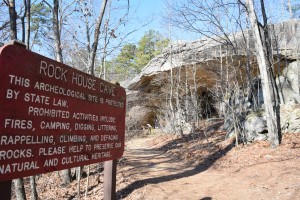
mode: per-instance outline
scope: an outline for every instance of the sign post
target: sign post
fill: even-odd
[[[117,160],[114,160],[110,161],[106,161],[104,164],[104,200],[115,200],[116,198],[116,176]]]
[[[0,190],[1,198],[3,198],[5,200],[10,200],[11,198],[11,189],[12,181],[10,180],[8,181],[0,182]]]
[[[29,51],[19,45],[13,43],[0,47],[0,157],[0,182],[22,177],[106,161],[115,160],[122,157],[124,150],[124,143],[126,92],[123,88],[87,74],[58,62]]]

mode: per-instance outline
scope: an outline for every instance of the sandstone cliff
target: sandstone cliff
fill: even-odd
[[[223,115],[222,104],[216,97],[220,87],[233,88],[232,84],[247,85],[247,64],[250,64],[251,70],[250,75],[253,80],[258,77],[256,58],[254,55],[253,39],[249,31],[235,33],[230,35],[228,41],[221,38],[205,38],[192,42],[187,42],[181,41],[174,43],[164,50],[162,54],[151,60],[141,73],[132,79],[120,84],[127,88],[128,98],[128,110],[136,106],[144,107],[147,112],[140,116],[138,124],[142,126],[148,124],[154,126],[157,121],[167,126],[166,120],[158,120],[158,116],[161,110],[166,110],[170,95],[170,90],[180,98],[179,106],[172,112],[182,112],[178,116],[180,124],[182,120],[186,124],[195,118],[191,119],[192,110],[201,117],[215,117]],[[273,54],[275,73],[282,74],[283,70],[291,63],[299,59],[300,24],[300,20],[292,20],[278,24],[270,25],[270,29],[273,47]],[[197,99],[193,100],[192,93],[195,93]],[[190,105],[187,110],[185,105],[188,101]],[[172,78],[173,87],[170,83]],[[174,104],[179,103],[174,100]]]

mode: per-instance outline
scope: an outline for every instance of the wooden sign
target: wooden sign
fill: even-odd
[[[125,90],[121,87],[84,73],[75,69],[27,50],[19,45],[6,45],[0,49],[0,177],[0,181],[9,180],[21,177],[70,168],[104,161],[117,159],[122,156],[124,148],[125,113],[126,95]]]

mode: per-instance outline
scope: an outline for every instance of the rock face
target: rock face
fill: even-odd
[[[122,83],[122,86],[131,90],[139,90],[150,85],[153,87],[157,85],[155,81],[164,78],[165,72],[169,72],[171,68],[173,69],[181,67],[187,67],[196,64],[202,64],[199,70],[207,70],[208,65],[207,63],[215,61],[226,55],[235,56],[240,56],[240,61],[244,59],[247,53],[245,49],[246,45],[242,38],[244,33],[246,38],[248,34],[247,31],[243,33],[239,32],[233,34],[229,37],[233,44],[235,45],[236,49],[228,48],[228,45],[224,44],[224,41],[217,41],[213,39],[206,38],[191,42],[178,41],[177,43],[173,43],[171,47],[166,48],[161,54],[150,61],[145,67],[140,74],[133,78]],[[288,60],[296,60],[298,57],[297,50],[300,39],[300,20],[291,20],[283,23],[272,25],[270,27],[271,35],[276,37],[271,38],[275,45],[275,52],[278,53],[277,57],[284,57]],[[254,50],[252,34],[249,34],[250,40],[250,48],[253,53]]]
[[[147,124],[153,124],[155,119],[154,117],[155,115],[152,110],[146,107],[142,106],[133,106],[127,113],[126,123],[127,125],[127,130],[136,130],[141,128],[145,129],[147,126]]]
[[[261,110],[257,112],[252,112],[246,116],[246,118],[239,119],[238,124],[240,124],[241,133],[241,137],[244,142],[250,142],[260,140],[267,140],[267,124],[265,116],[264,110]],[[300,133],[300,104],[296,104],[293,102],[289,102],[289,103],[281,105],[280,112],[280,118],[281,130],[283,134],[288,133]],[[224,129],[228,130],[227,138],[235,137],[235,133],[233,129],[231,119],[227,119],[227,123],[224,124]]]
[[[229,45],[223,41],[217,42],[212,39],[202,39],[192,42],[185,42],[181,41],[173,44],[168,48],[164,50],[162,54],[151,60],[141,73],[132,79],[120,84],[127,89],[128,112],[135,113],[138,105],[140,110],[144,110],[145,116],[152,116],[150,117],[142,117],[139,112],[140,117],[131,120],[130,123],[136,122],[135,128],[139,129],[148,124],[155,126],[156,121],[171,127],[173,122],[167,124],[166,120],[159,120],[158,114],[163,113],[168,116],[173,115],[168,109],[170,102],[170,98],[178,98],[180,102],[172,101],[173,105],[177,105],[177,109],[173,108],[174,115],[179,116],[177,120],[179,124],[188,124],[186,130],[192,130],[191,125],[195,119],[190,116],[191,112],[198,113],[200,117],[210,117],[219,116],[227,112],[223,102],[216,101],[217,92],[211,93],[215,88],[222,87],[237,80],[241,84],[245,83],[247,78],[246,73],[246,64],[247,53],[245,49],[246,45],[241,32],[230,35],[230,39],[235,47],[234,49]],[[276,73],[282,74],[277,80],[280,91],[282,103],[293,102],[300,103],[299,68],[299,62],[294,62],[299,58],[300,24],[300,19],[290,21],[270,26],[274,50],[277,54],[272,56],[276,62],[275,69]],[[245,131],[245,135],[249,140],[264,139],[266,134],[264,127],[263,116],[249,117],[244,117],[238,116],[242,125],[240,128]],[[256,58],[252,55],[251,59],[252,77],[257,77],[254,86],[259,100],[256,104],[263,105],[260,81],[257,75],[257,67]],[[242,92],[236,92],[241,94],[239,98],[243,103],[242,108],[251,109],[253,101],[245,96]],[[247,30],[244,34],[246,38],[249,36],[250,50],[253,55],[254,48],[251,35]],[[232,127],[229,114],[225,120],[225,126]],[[227,82],[219,79],[222,72]],[[290,128],[291,120],[287,120]],[[230,62],[231,68],[226,68]],[[236,74],[239,74],[238,79]]]
[[[282,75],[278,77],[276,81],[280,94],[281,105],[280,106],[280,119],[281,129],[282,133],[300,133],[300,93],[299,86],[300,62],[296,61],[291,63],[283,70]],[[267,123],[265,118],[265,114],[263,109],[259,109],[261,110],[255,112],[251,112],[244,118],[238,118],[238,124],[240,124],[240,128],[242,131],[242,136],[244,136],[246,141],[249,142],[257,140],[263,140],[267,139]],[[229,131],[228,133],[228,137],[232,137],[236,135],[235,134],[232,125],[233,121],[230,115],[225,117],[224,129]]]
[[[300,103],[300,88],[299,83],[300,85],[300,78],[299,80],[300,74],[300,62],[296,61],[288,65],[288,67],[284,69],[282,74],[276,81],[279,88],[281,102],[285,104],[291,101],[293,102]]]
[[[280,118],[282,132],[285,133],[299,133],[300,131],[300,105],[298,104],[294,104],[290,102],[282,107],[281,110],[281,120]]]

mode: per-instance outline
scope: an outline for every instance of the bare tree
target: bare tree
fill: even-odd
[[[63,63],[62,49],[61,44],[61,39],[60,35],[61,35],[59,24],[59,13],[58,15],[59,9],[59,0],[53,0],[53,16],[52,20],[53,26],[54,46],[55,48],[56,60]]]
[[[9,12],[8,5],[7,1],[0,1],[0,43],[2,43],[8,39],[9,38],[10,28],[10,21],[8,15],[9,17]]]
[[[102,22],[102,21],[105,11],[108,0],[103,0],[102,3],[102,7],[101,5],[100,11],[95,27],[94,36],[94,40],[91,48],[91,52],[90,53],[88,66],[91,74],[94,75],[95,75],[94,68],[96,54],[98,46],[99,37],[100,33],[100,29]]]
[[[63,58],[61,42],[61,27],[58,25],[60,24],[59,21],[59,0],[53,0],[53,21],[53,29],[54,43],[56,58],[57,61],[63,63]],[[68,185],[71,181],[71,173],[70,169],[64,169],[66,170],[62,170],[62,180],[64,185]]]
[[[17,200],[26,200],[25,188],[24,187],[24,182],[23,178],[18,178],[20,179],[14,179],[13,181],[15,188],[16,192],[16,196]]]
[[[31,34],[30,30],[31,31],[30,27],[31,23],[30,25],[31,17],[31,0],[27,0],[26,3],[26,22],[27,20],[26,27],[26,36],[25,43],[28,49],[29,49],[30,45],[30,32]]]
[[[290,14],[291,19],[293,16],[293,12],[291,4],[291,1],[289,0],[287,0],[288,9]]]
[[[30,181],[31,195],[31,200],[36,200],[38,199],[38,195],[36,187],[36,183],[35,176],[30,176]]]
[[[61,38],[62,22],[60,17],[59,16],[60,3],[59,0],[53,0],[53,6],[49,3],[46,1],[42,1],[45,3],[52,9],[52,26],[53,38],[53,42],[55,54],[56,61],[63,63],[63,55],[61,42]],[[61,171],[62,173],[62,184],[64,185],[68,185],[71,181],[71,173],[70,169],[66,169]]]
[[[15,2],[14,0],[7,0],[9,1],[4,1],[7,5],[9,9],[9,15],[10,21],[9,19],[10,27],[10,39],[12,40],[16,40],[18,39],[17,34],[17,15],[16,11]],[[25,191],[23,178],[18,178],[20,179],[16,179],[13,181],[15,187],[17,200],[26,200],[26,196]],[[6,26],[6,23],[5,23],[2,28]]]
[[[239,45],[236,41],[235,31],[244,29],[243,21],[244,19],[242,15],[236,16],[236,11],[241,12],[240,6],[237,2],[231,1],[206,0],[200,1],[188,0],[177,4],[175,2],[168,6],[172,8],[174,14],[164,17],[171,22],[173,26],[196,33],[200,36],[205,36],[207,41],[215,42],[215,43],[220,44],[220,68],[215,73],[219,75],[215,81],[219,82],[216,88],[218,95],[214,94],[220,101],[230,94],[230,90],[235,88],[237,84],[229,84],[230,78],[232,79],[239,75],[239,71],[234,69],[233,63],[233,59],[226,55],[228,51],[237,54],[237,50]],[[207,91],[208,96],[203,98],[197,94],[197,91],[200,86],[200,80],[196,80],[197,63],[201,62],[198,53],[194,58],[193,62],[195,62],[194,77],[194,83],[195,97],[193,98],[195,103],[191,103],[196,106],[198,111],[197,115],[200,115],[200,112],[206,112],[205,116],[207,117],[211,115],[211,106],[207,98],[212,94],[216,92],[214,91]],[[219,87],[222,87],[222,92],[219,92]],[[235,111],[235,106],[232,110],[229,114],[232,114],[233,110]],[[227,52],[225,57],[223,51]],[[222,45],[227,48],[222,49]],[[223,98],[219,98],[220,93]],[[231,72],[231,77],[228,76]],[[245,46],[244,44],[239,46]],[[246,40],[244,42],[246,45]],[[198,106],[198,101],[200,101]],[[197,116],[196,119],[200,116]]]
[[[276,97],[274,93],[274,86],[272,83],[274,82],[273,77],[271,72],[272,68],[268,55],[272,52],[268,52],[267,39],[262,37],[260,32],[258,20],[256,14],[254,7],[254,4],[252,0],[245,0],[245,4],[250,21],[252,26],[254,39],[255,41],[256,56],[258,63],[261,77],[264,102],[267,120],[268,132],[268,138],[272,147],[277,147],[279,144],[280,126],[278,118],[279,117],[276,113],[277,108],[278,104],[276,102]],[[266,20],[263,5],[264,5],[263,1],[261,2],[263,12],[264,20]],[[264,24],[265,31],[265,38],[267,34],[268,34],[266,30],[268,24]],[[263,43],[265,45],[265,49],[264,47]]]
[[[26,6],[27,6],[26,0],[23,1],[24,7],[21,7],[21,11],[18,15],[17,13],[17,18],[20,19],[21,23],[21,32],[22,38],[21,40],[24,44],[25,40],[25,19],[27,10]],[[25,6],[25,10],[24,8]]]
[[[9,1],[5,1],[8,6],[9,10],[10,24],[10,39],[12,40],[16,40],[17,38],[17,15],[15,7],[15,1],[13,0],[7,0]]]

